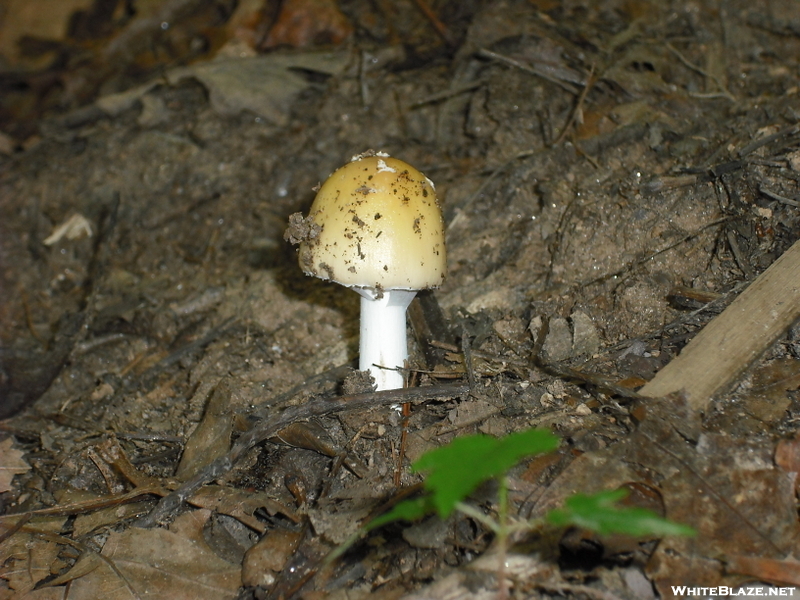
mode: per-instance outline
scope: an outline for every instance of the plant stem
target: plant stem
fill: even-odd
[[[488,528],[497,535],[499,535],[499,527],[498,523],[472,506],[463,502],[459,502],[455,505],[457,509],[464,514],[476,520]]]
[[[506,600],[508,596],[508,592],[505,573],[508,544],[508,481],[507,476],[503,475],[499,477],[498,500],[498,526],[497,538],[499,561],[497,577],[498,577],[498,600]]]

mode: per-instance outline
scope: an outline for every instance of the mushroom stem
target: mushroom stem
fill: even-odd
[[[360,347],[359,370],[368,370],[377,383],[377,391],[402,388],[404,384],[404,374],[401,370],[408,357],[406,326],[406,311],[417,292],[413,290],[384,290],[380,295],[366,288],[354,288],[361,296]]]

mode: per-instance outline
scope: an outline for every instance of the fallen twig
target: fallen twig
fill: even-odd
[[[514,59],[483,48],[476,52],[478,56],[494,60],[516,68],[542,78],[557,85],[566,91],[576,96],[580,95],[580,88],[565,82],[543,71],[524,64]]]
[[[790,248],[763,273],[720,314],[716,317],[686,346],[678,357],[673,360],[639,391],[642,396],[659,397],[675,391],[684,390],[692,407],[698,411],[703,411],[713,396],[732,385],[797,319],[800,314],[800,241]]]
[[[170,519],[183,503],[205,484],[220,477],[229,471],[248,449],[272,437],[282,429],[295,422],[315,417],[400,403],[417,403],[436,398],[444,398],[460,396],[469,392],[470,388],[466,382],[426,387],[397,389],[338,397],[333,399],[308,402],[302,405],[288,407],[281,412],[266,418],[238,439],[228,454],[215,460],[174,491],[161,499],[156,507],[147,515],[135,522],[136,527],[151,528]]]

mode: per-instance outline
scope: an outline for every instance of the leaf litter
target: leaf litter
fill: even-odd
[[[397,7],[322,2],[336,27],[327,32],[312,20],[288,21],[310,3],[290,3],[274,22],[259,2],[242,2],[234,14],[187,0],[173,0],[157,7],[134,1],[134,15],[73,4],[73,25],[40,30],[43,37],[59,34],[9,80],[12,99],[28,96],[36,111],[17,114],[14,102],[0,105],[3,146],[0,254],[7,265],[0,282],[0,386],[3,422],[2,520],[4,596],[41,598],[158,592],[173,597],[321,597],[418,594],[493,595],[497,561],[488,531],[468,517],[451,520],[446,535],[403,534],[390,526],[375,532],[328,573],[316,569],[335,541],[415,489],[420,479],[406,467],[428,449],[478,431],[498,436],[535,426],[553,428],[564,441],[557,454],[527,461],[511,472],[510,500],[522,515],[561,505],[574,494],[624,487],[642,492],[631,497],[700,532],[695,538],[613,540],[572,531],[511,556],[516,590],[537,597],[614,594],[618,597],[671,597],[671,585],[739,584],[741,577],[794,586],[798,331],[783,330],[750,374],[733,373],[735,389],[719,394],[697,415],[679,397],[641,402],[630,389],[652,379],[704,325],[798,239],[796,73],[784,58],[797,55],[797,4],[775,1],[767,10],[734,0],[722,13],[708,4],[570,3],[498,1]],[[432,320],[413,322],[418,342],[411,371],[429,387],[411,388],[392,400],[409,402],[408,415],[385,411],[389,398],[338,397],[341,370],[354,356],[356,302],[303,277],[281,239],[288,215],[309,206],[315,186],[348,157],[369,148],[385,149],[419,165],[437,184],[448,224],[450,271]],[[264,53],[273,42],[309,44],[317,31],[333,45],[349,35],[358,52],[335,46]],[[91,237],[50,236],[74,214]],[[472,495],[477,507],[495,510],[494,490],[482,485]],[[59,54],[52,77],[15,85]],[[159,497],[163,519],[142,530]],[[299,431],[285,429],[308,418],[317,422]],[[466,373],[472,384],[442,384]],[[97,440],[114,433],[110,448]]]
[[[23,474],[30,470],[30,466],[24,459],[25,452],[14,447],[14,439],[9,437],[4,440],[0,441],[0,493],[6,492],[12,489],[12,481],[15,475]]]

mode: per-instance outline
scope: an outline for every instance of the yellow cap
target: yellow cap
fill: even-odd
[[[306,274],[334,281],[343,285],[368,288],[378,291],[396,289],[417,290],[440,286],[443,281],[446,269],[446,254],[442,214],[432,182],[419,171],[402,161],[381,153],[369,152],[358,156],[332,174],[321,187],[311,207],[308,219],[311,233],[302,241],[299,254],[301,267]]]

